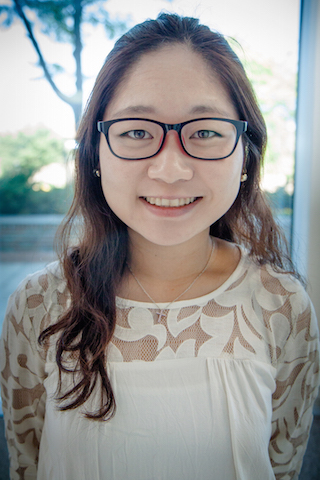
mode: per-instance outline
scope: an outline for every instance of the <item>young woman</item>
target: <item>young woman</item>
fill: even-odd
[[[26,279],[10,299],[2,337],[2,395],[13,479],[195,480],[246,480],[297,479],[308,437],[319,380],[319,349],[317,324],[311,303],[281,247],[283,240],[260,190],[259,175],[266,142],[265,124],[240,61],[220,34],[214,33],[194,19],[163,14],[132,29],[117,42],[99,75],[78,132],[75,199],[61,235],[65,241],[61,261]]]

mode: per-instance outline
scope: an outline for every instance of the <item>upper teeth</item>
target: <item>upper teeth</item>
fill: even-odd
[[[187,205],[193,202],[194,202],[197,197],[192,197],[182,198],[170,199],[154,197],[145,197],[146,201],[151,204],[154,205],[168,207],[177,207]]]

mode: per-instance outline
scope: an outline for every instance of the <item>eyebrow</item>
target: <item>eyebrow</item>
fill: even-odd
[[[138,105],[134,106],[130,106],[116,112],[114,116],[116,118],[127,115],[143,114],[148,113],[146,114],[152,113],[156,113],[156,111],[153,107],[149,106]]]
[[[114,118],[117,118],[128,115],[147,114],[153,114],[157,113],[156,109],[152,106],[138,105],[133,105],[120,110],[115,113]],[[226,118],[230,117],[230,113],[229,113],[214,106],[202,105],[196,105],[190,109],[188,113],[191,115],[196,114],[205,114],[216,115],[220,117],[226,117]]]
[[[230,111],[229,113],[214,106],[202,105],[197,105],[190,110],[190,114],[206,114],[217,115],[223,117],[227,117],[227,119],[230,115]]]

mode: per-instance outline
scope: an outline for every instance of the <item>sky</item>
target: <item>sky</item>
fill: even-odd
[[[271,58],[287,69],[295,70],[297,62],[299,7],[299,0],[268,0],[268,2],[257,0],[139,0],[107,0],[106,7],[111,16],[127,19],[129,27],[150,17],[154,18],[162,10],[200,18],[201,22],[240,42],[245,56],[252,56],[262,59]],[[74,135],[74,119],[71,107],[59,100],[43,76],[42,70],[37,65],[37,56],[26,34],[22,22],[17,19],[9,29],[0,28],[0,135],[16,132],[20,130],[33,130],[40,126],[44,126],[65,139],[72,139]],[[84,100],[88,98],[95,78],[113,44],[105,35],[102,27],[89,27],[84,30],[85,47],[83,53],[83,63],[86,80],[84,86]],[[66,94],[73,94],[72,84],[73,62],[71,45],[59,43],[42,34],[39,24],[35,22],[34,30],[47,62],[62,64],[67,73],[56,77],[58,85]],[[1,4],[10,4],[12,0],[2,0]]]

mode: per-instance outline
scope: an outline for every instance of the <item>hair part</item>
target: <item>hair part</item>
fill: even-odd
[[[284,237],[274,220],[270,209],[260,188],[260,171],[267,141],[266,127],[250,83],[240,61],[223,36],[200,24],[197,19],[162,13],[156,20],[149,20],[133,28],[116,42],[99,74],[83,115],[77,135],[75,193],[71,208],[60,230],[60,257],[71,298],[71,306],[56,323],[42,332],[38,341],[45,342],[52,334],[61,333],[57,345],[56,359],[60,374],[57,398],[63,411],[84,405],[96,387],[101,389],[101,405],[97,411],[86,413],[87,418],[102,420],[111,418],[115,412],[115,401],[107,371],[107,346],[114,332],[116,321],[115,295],[129,257],[129,249],[127,227],[112,211],[105,200],[100,181],[93,173],[99,162],[99,133],[96,126],[119,87],[137,61],[144,55],[168,45],[183,44],[201,56],[227,91],[240,119],[248,121],[248,131],[242,136],[245,150],[245,165],[248,177],[247,181],[242,183],[236,200],[227,213],[211,226],[210,232],[213,236],[245,246],[257,264],[269,263],[275,270],[295,272],[287,251],[283,249],[285,242]],[[80,379],[70,391],[62,394],[63,374],[71,375],[64,362],[65,355],[73,353],[77,358],[77,367],[80,371]],[[81,224],[76,247],[68,248],[74,229]]]

